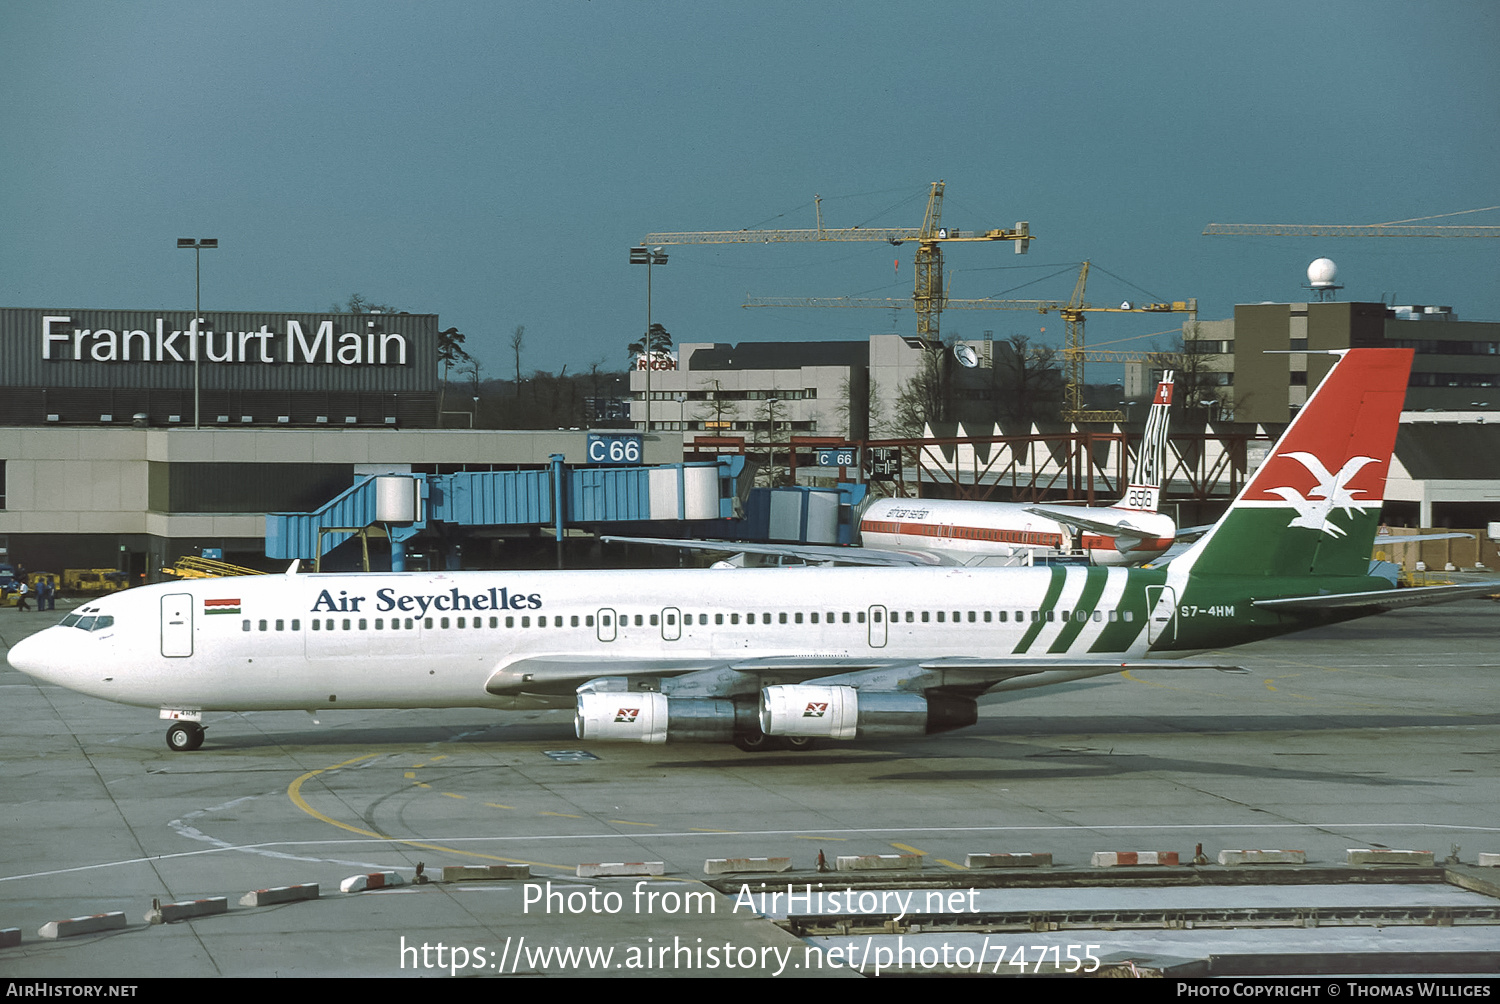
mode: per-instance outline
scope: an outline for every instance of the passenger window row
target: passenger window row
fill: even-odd
[[[1071,610],[930,611],[890,610],[890,623],[1013,623],[1067,621],[1134,622],[1134,611]],[[486,619],[481,616],[448,618],[311,618],[308,625],[311,631],[415,631],[419,619],[424,630],[479,629],[486,627]],[[866,624],[867,611],[783,611],[774,613],[776,624]],[[772,625],[773,612],[745,612],[726,613],[681,614],[685,626],[707,626],[712,615],[714,625]],[[242,620],[242,631],[301,631],[301,619]],[[81,617],[75,614],[63,619],[62,626],[76,626],[85,630],[98,630],[113,624],[113,616]],[[550,626],[595,627],[595,616],[551,615]],[[662,615],[620,614],[620,625],[659,626]],[[533,628],[532,616],[504,616],[504,628]],[[534,627],[541,630],[549,627],[549,616],[537,615]],[[489,629],[500,629],[502,618],[490,615],[487,625]],[[666,626],[676,627],[678,614],[664,614]],[[612,616],[603,615],[601,626],[612,627]],[[871,616],[876,624],[883,620],[878,609]]]

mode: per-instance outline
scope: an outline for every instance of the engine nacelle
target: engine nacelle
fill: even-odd
[[[766,734],[851,739],[857,736],[860,694],[851,687],[837,686],[775,685],[761,689],[760,729]]]
[[[901,691],[861,691],[847,686],[779,685],[763,688],[760,715],[761,729],[767,734],[842,739],[925,735],[972,725],[977,721],[977,702],[969,698],[944,695],[927,696]]]
[[[671,698],[656,692],[632,693],[578,693],[575,717],[575,733],[581,739],[638,741],[653,744],[676,742],[725,742],[733,739],[735,731],[735,703],[729,699],[701,698]]]

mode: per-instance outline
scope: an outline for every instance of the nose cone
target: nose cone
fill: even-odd
[[[58,643],[57,633],[62,629],[53,627],[26,638],[9,648],[7,660],[14,669],[44,681],[59,683],[65,660],[61,651],[66,647]]]

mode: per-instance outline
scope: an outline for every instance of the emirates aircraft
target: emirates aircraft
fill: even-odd
[[[1167,371],[1156,389],[1133,477],[1121,501],[1108,507],[1079,507],[972,501],[883,499],[869,505],[860,520],[861,541],[865,549],[933,556],[930,563],[969,565],[1030,563],[1036,559],[1072,554],[1085,555],[1091,565],[1140,565],[1162,555],[1176,540],[1178,530],[1172,518],[1159,511],[1173,382],[1173,372]]]
[[[1290,426],[1281,441],[1219,523],[1165,567],[859,568],[814,567],[627,571],[492,571],[372,574],[294,574],[163,583],[95,599],[9,650],[10,664],[37,679],[110,700],[160,710],[173,751],[199,747],[204,714],[252,710],[480,707],[498,709],[574,707],[577,733],[583,740],[734,742],[743,749],[802,748],[817,740],[923,735],[973,724],[979,696],[1134,670],[1206,667],[1159,657],[1219,648],[1405,606],[1495,592],[1500,583],[1398,590],[1369,561],[1412,354],[1410,349],[1348,349]]]

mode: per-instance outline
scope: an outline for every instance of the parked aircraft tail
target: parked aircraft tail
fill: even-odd
[[[1165,471],[1165,457],[1174,385],[1174,373],[1168,369],[1163,375],[1154,395],[1131,481],[1123,498],[1116,508],[1155,512],[1159,510],[1161,493]]]
[[[1363,349],[1339,351],[1340,359],[1298,413],[1265,463],[1260,467],[1220,521],[1198,543],[1173,563],[1199,574],[1228,574],[1244,576],[1366,576],[1384,495],[1385,484],[1414,353],[1412,349]]]

